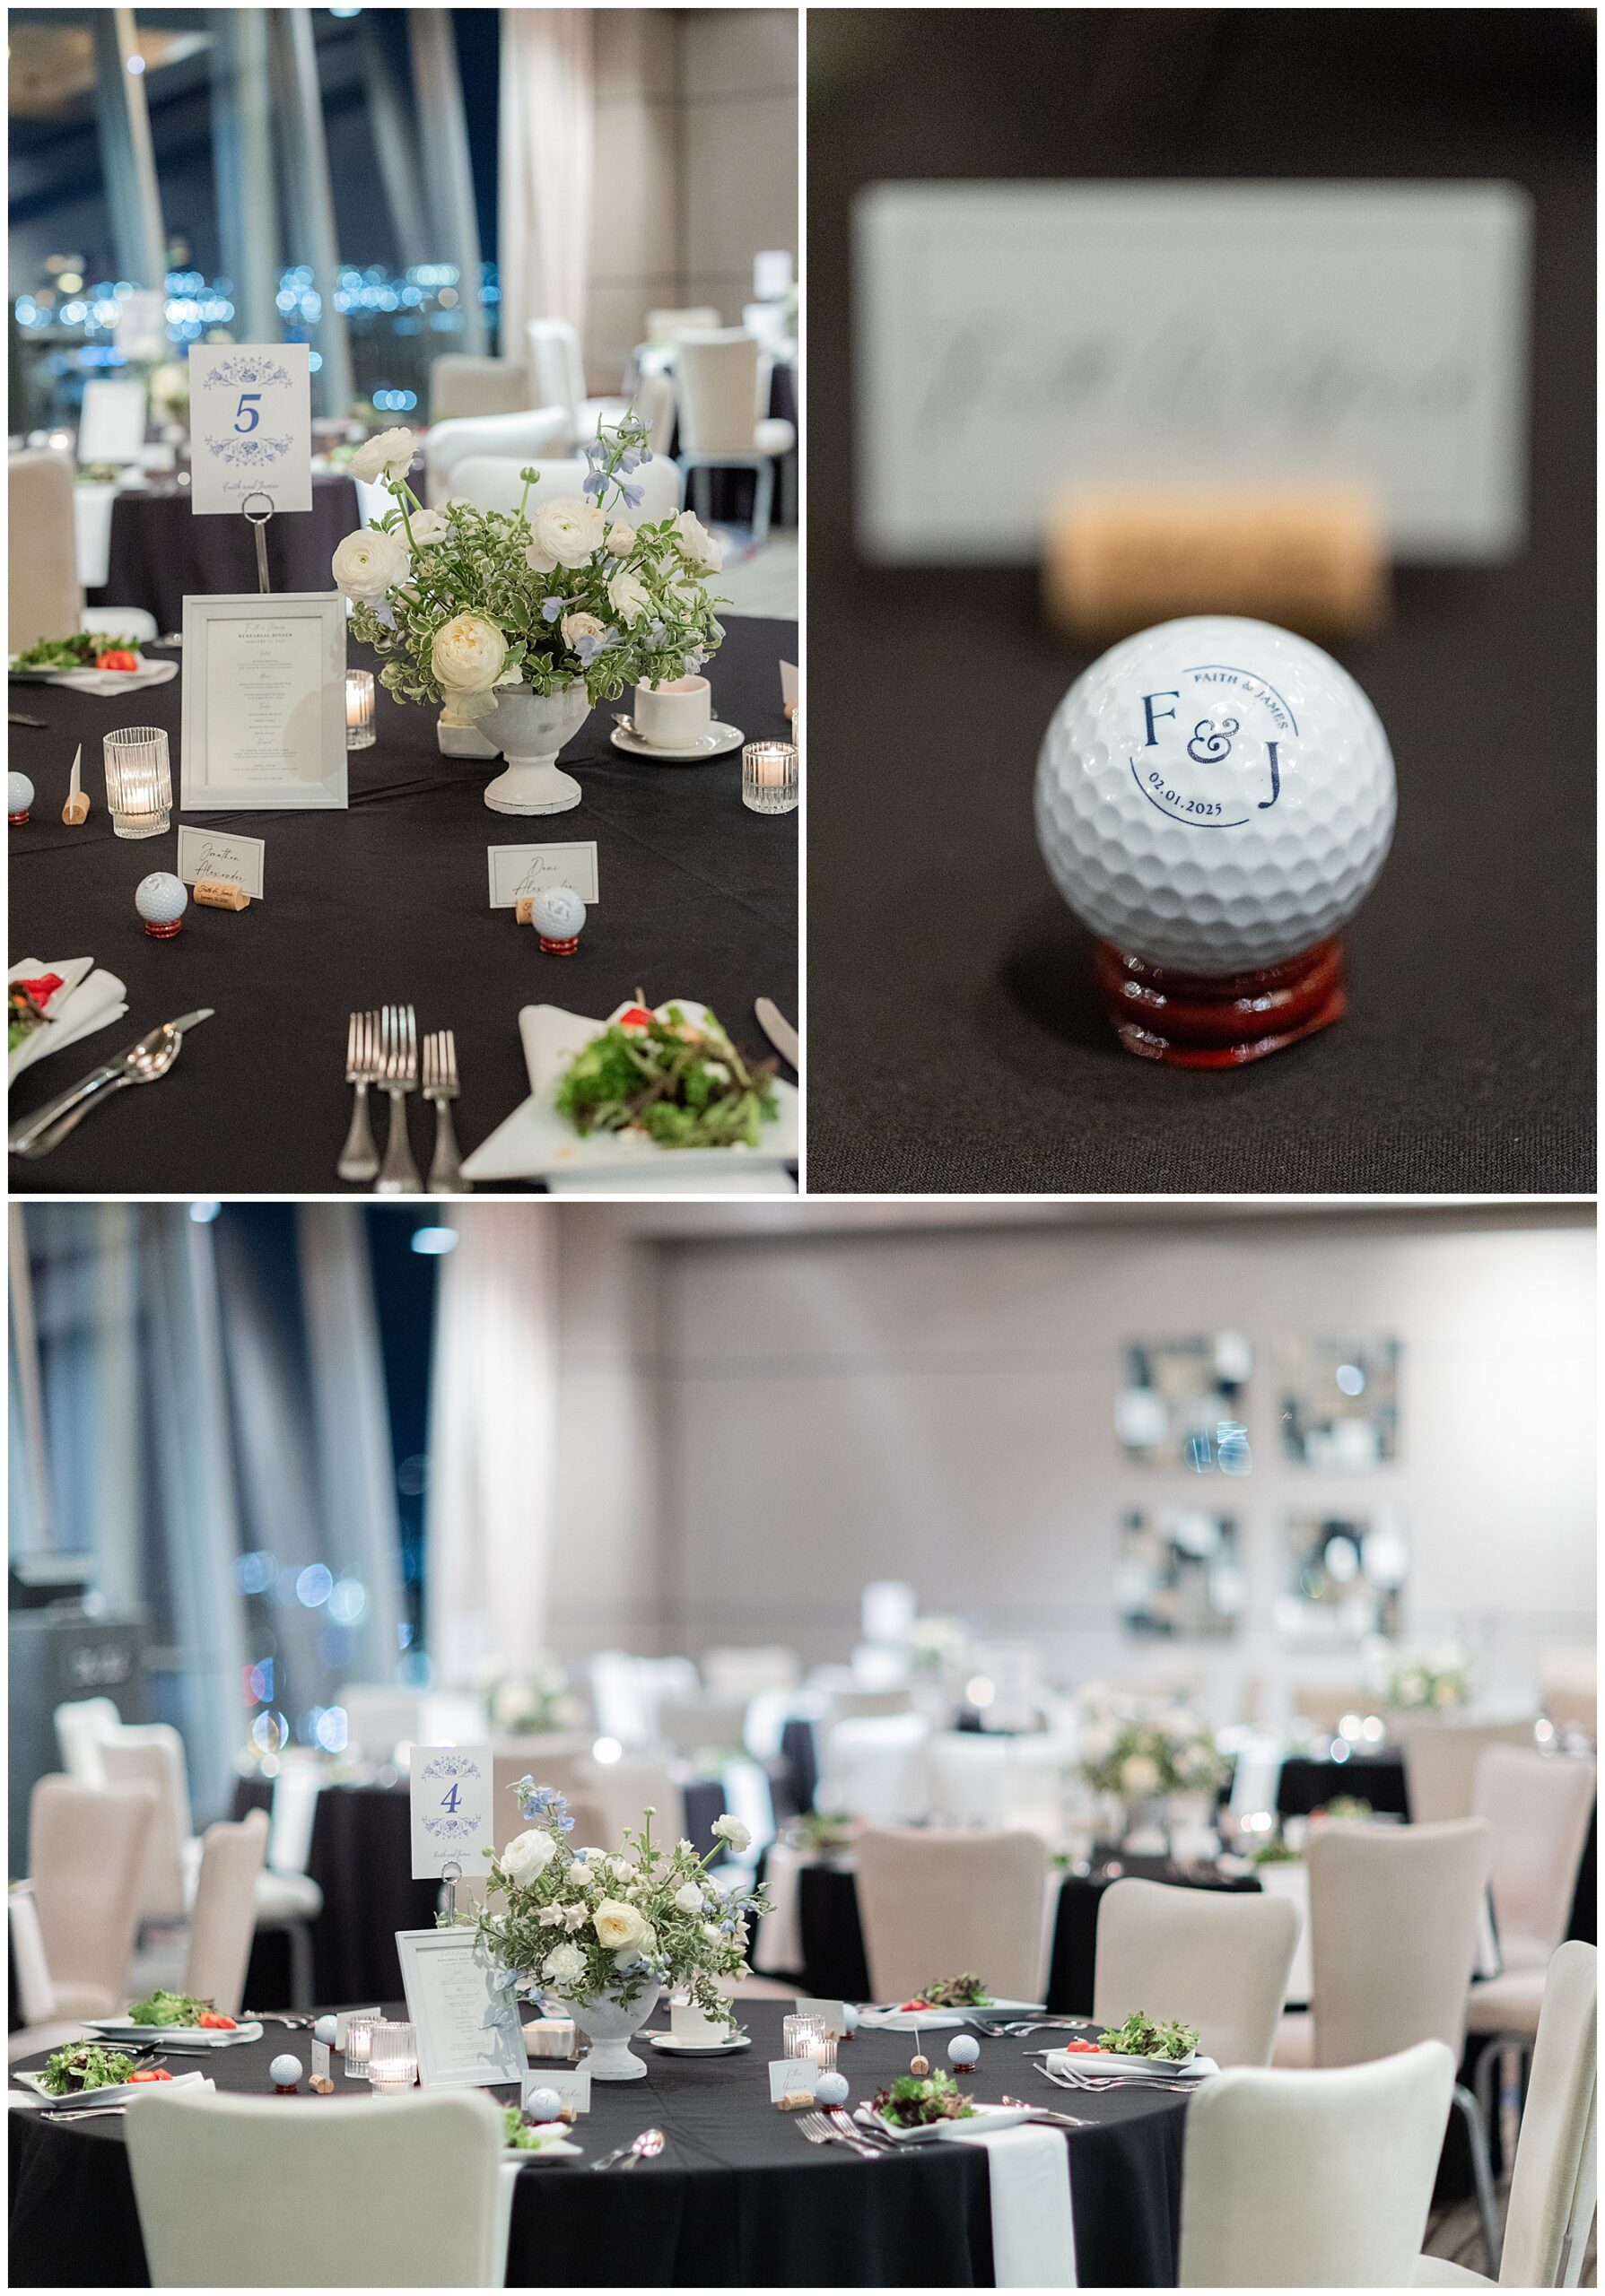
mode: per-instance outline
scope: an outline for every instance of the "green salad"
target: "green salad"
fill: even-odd
[[[130,2022],[155,2027],[196,2027],[212,2008],[211,2002],[159,1988],[147,1999],[131,2005],[127,2013]]]
[[[58,2097],[71,2091],[88,2091],[126,2083],[135,2068],[135,2060],[129,2055],[98,2043],[73,2045],[58,2049],[49,2057],[40,2077],[48,2092]]]
[[[538,2126],[525,2120],[520,2107],[504,2108],[504,2144],[513,2149],[540,2152],[568,2135],[566,2128],[559,2127],[555,2135],[550,2123]]]
[[[557,1087],[556,1108],[581,1133],[638,1131],[668,1150],[758,1145],[761,1123],[779,1112],[773,1084],[774,1062],[747,1063],[711,1013],[695,1024],[675,1004],[662,1020],[647,1008],[640,991],[637,1002],[577,1054]]]
[[[991,1996],[986,1991],[979,1976],[973,1973],[963,1973],[952,1979],[940,1981],[925,1988],[921,1997],[932,2008],[982,2007],[993,2005]]]
[[[11,659],[10,669],[14,672],[31,670],[67,670],[92,666],[100,656],[118,650],[137,654],[141,642],[138,639],[116,637],[103,631],[75,632],[60,639],[43,639]]]
[[[1127,2056],[1179,2061],[1190,2057],[1197,2048],[1199,2037],[1198,2029],[1177,2022],[1157,2022],[1140,2012],[1134,2012],[1120,2027],[1104,2031],[1100,2036],[1100,2047],[1111,2052]]]
[[[959,2090],[955,2078],[938,2070],[924,2075],[902,2074],[888,2086],[877,2092],[871,2101],[872,2110],[895,2126],[912,2129],[945,2120],[975,2117],[975,2109]]]

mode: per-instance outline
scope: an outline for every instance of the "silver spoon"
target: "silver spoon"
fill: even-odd
[[[653,2159],[659,2156],[664,2148],[665,2139],[662,2130],[653,2128],[645,2131],[637,2138],[620,2164],[621,2170],[632,2168],[644,2159]]]
[[[11,1132],[7,1143],[12,1152],[31,1159],[44,1154],[60,1144],[97,1100],[130,1084],[145,1084],[163,1077],[179,1057],[186,1030],[212,1015],[212,1008],[205,1008],[174,1023],[162,1024],[144,1036],[116,1061],[94,1072]]]

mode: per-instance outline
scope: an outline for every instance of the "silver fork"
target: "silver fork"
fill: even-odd
[[[449,1105],[459,1094],[454,1031],[444,1031],[425,1037],[423,1044],[423,1096],[435,1106],[437,1118],[435,1144],[427,1187],[431,1194],[467,1192],[471,1185],[464,1181]]]
[[[349,1132],[336,1167],[339,1178],[351,1182],[371,1181],[379,1174],[379,1161],[371,1126],[368,1108],[369,1085],[379,1082],[381,1072],[379,1014],[373,1013],[350,1014],[345,1081],[354,1088],[354,1100]]]
[[[384,1161],[377,1180],[376,1194],[423,1193],[422,1183],[411,1150],[407,1125],[406,1096],[416,1088],[418,1064],[414,1008],[388,1005],[381,1013],[381,1083],[390,1101],[389,1126]]]
[[[879,2149],[867,2139],[853,2135],[833,2125],[823,2112],[798,2115],[798,2125],[808,2142],[816,2144],[840,2144],[863,2158],[880,2158]]]

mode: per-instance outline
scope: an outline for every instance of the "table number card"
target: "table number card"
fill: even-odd
[[[1037,559],[1054,501],[1078,489],[1345,484],[1378,500],[1392,558],[1424,562],[1497,561],[1520,554],[1525,537],[1531,202],[1505,183],[881,183],[860,196],[855,215],[854,276],[859,535],[868,553],[883,563],[1025,563]]]
[[[263,899],[265,846],[263,839],[200,830],[182,823],[178,830],[177,874],[184,883],[193,885],[199,880],[207,879],[239,887],[253,900]]]
[[[189,596],[184,600],[184,675],[180,811],[344,808],[348,804],[345,681],[345,623],[344,599],[335,592]]]
[[[196,514],[239,513],[250,495],[266,496],[275,512],[310,511],[312,506],[309,346],[301,343],[254,345],[191,344],[189,351],[192,511]]]
[[[514,907],[519,899],[539,891],[550,885],[560,884],[575,891],[590,907],[599,900],[597,843],[589,841],[545,845],[493,846],[488,851],[491,908]]]
[[[493,1839],[492,1804],[493,1766],[490,1747],[413,1745],[409,1768],[412,1827],[412,1871],[414,1878],[440,1878],[447,1863],[454,1863],[464,1875],[485,1875],[490,1870],[489,1848]]]
[[[417,2031],[421,2087],[517,2085],[521,2095],[527,2066],[520,2027],[511,1995],[493,1986],[489,1965],[478,1951],[472,1930],[458,1929],[395,1932],[409,2017]]]

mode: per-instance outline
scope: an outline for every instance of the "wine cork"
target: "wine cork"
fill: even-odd
[[[69,796],[63,807],[62,819],[66,825],[77,826],[85,823],[89,814],[91,801],[87,793],[80,791],[76,796]]]
[[[1043,604],[1049,620],[1076,638],[1104,640],[1179,616],[1199,613],[1242,614],[1313,634],[1360,631],[1378,625],[1388,610],[1388,570],[1379,509],[1362,490],[1333,489],[1116,490],[1064,497],[1051,514],[1043,568]]]
[[[532,916],[534,895],[517,896],[515,906],[516,922],[521,926],[530,925],[533,920]]]
[[[208,878],[196,880],[193,889],[194,897],[197,903],[239,912],[249,905],[250,897],[240,886]]]

